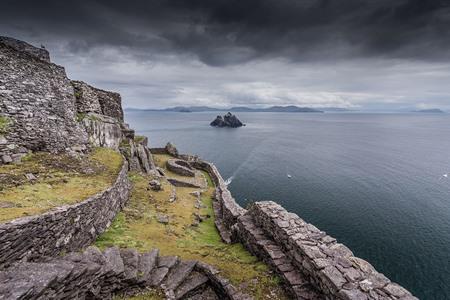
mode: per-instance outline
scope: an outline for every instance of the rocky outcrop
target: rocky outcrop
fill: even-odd
[[[12,264],[16,261],[27,259],[32,260],[39,259],[44,256],[55,256],[63,252],[76,251],[93,243],[99,234],[109,227],[118,212],[123,208],[129,197],[130,189],[130,184],[127,174],[128,166],[125,162],[114,184],[107,190],[79,203],[60,207],[41,215],[21,218],[0,225],[0,269]]]
[[[98,114],[90,112],[90,113],[80,116],[80,121],[88,134],[90,144],[94,146],[101,147],[105,147],[113,149],[118,150],[121,142],[124,138],[121,123],[117,119],[103,115]]]
[[[30,150],[35,151],[61,152],[71,150],[85,150],[88,143],[88,135],[76,120],[77,111],[73,89],[63,67],[50,63],[47,51],[36,48],[23,42],[5,38],[0,38],[0,117],[8,123],[5,130],[0,131],[0,151],[1,163],[6,163],[18,160]]]
[[[0,272],[0,299],[112,299],[114,294],[132,295],[143,291],[147,288],[154,288],[162,290],[165,294],[167,299],[208,299],[251,300],[248,296],[240,293],[211,266],[195,261],[183,261],[175,256],[160,256],[157,249],[140,254],[135,249],[119,249],[115,247],[106,249],[102,253],[97,247],[89,247],[82,253],[70,253],[61,257],[44,259],[40,262],[23,262],[15,264],[13,268]]]
[[[120,147],[120,151],[124,154],[130,165],[129,169],[133,171],[143,172],[149,174],[157,174],[156,167],[153,160],[152,154],[149,149],[147,144],[148,140],[145,136],[140,139],[135,139],[133,135],[133,138],[126,138],[121,142]]]
[[[227,114],[222,117],[221,115],[217,116],[215,120],[210,123],[211,126],[218,127],[228,127],[235,128],[244,126],[244,124],[234,115],[229,112]]]

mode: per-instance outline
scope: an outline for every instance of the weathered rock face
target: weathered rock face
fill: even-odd
[[[88,113],[90,112],[100,114],[111,117],[123,123],[123,112],[121,104],[121,98],[120,94],[114,92],[106,91],[93,87],[83,82],[79,81],[71,81],[75,91],[75,95],[76,99],[77,109],[79,113]]]
[[[63,67],[48,62],[48,53],[44,50],[36,48],[23,42],[2,38],[0,42],[0,117],[8,123],[7,128],[0,133],[0,155],[3,163],[17,160],[29,150],[38,151],[61,152],[72,148],[83,151],[88,142],[88,135],[76,121],[76,107],[73,89]]]
[[[217,116],[215,120],[209,124],[212,126],[217,127],[228,127],[235,128],[244,126],[244,124],[234,115],[229,112],[227,114],[222,117],[223,116]]]
[[[123,135],[121,123],[116,119],[103,115],[93,113],[89,113],[80,120],[80,121],[87,132],[89,137],[89,141],[92,145],[100,147],[105,147],[113,149],[118,150],[120,144],[123,139]]]

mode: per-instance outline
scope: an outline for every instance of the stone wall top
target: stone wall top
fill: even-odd
[[[49,52],[43,48],[38,48],[31,45],[23,41],[8,37],[0,36],[0,43],[1,43],[15,49],[16,50],[30,55],[39,59],[50,63],[50,59]]]
[[[288,256],[297,270],[301,271],[311,283],[327,297],[334,299],[355,300],[374,299],[417,299],[405,289],[397,284],[392,282],[382,274],[376,271],[372,265],[363,259],[354,256],[351,250],[311,224],[307,223],[295,214],[287,212],[283,207],[271,201],[253,203],[248,209],[248,213],[253,219],[256,225],[263,230],[265,234],[275,241]]]
[[[102,114],[116,119],[122,122],[123,120],[123,112],[121,104],[121,97],[119,93],[108,91],[102,90],[89,85],[81,81],[71,81],[72,84],[75,90],[75,94],[77,110],[80,113],[93,113]]]

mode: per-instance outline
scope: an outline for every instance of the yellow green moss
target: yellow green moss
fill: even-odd
[[[112,300],[121,300],[125,299],[130,300],[162,300],[166,299],[166,298],[163,291],[156,289],[149,289],[147,290],[142,292],[142,293],[129,297],[118,295],[114,296]]]
[[[0,116],[0,135],[6,134],[8,131],[9,127],[11,123],[10,119],[8,117],[4,116]]]
[[[177,255],[183,259],[201,260],[218,268],[224,276],[239,288],[252,295],[257,299],[266,299],[269,294],[271,299],[286,299],[277,278],[270,273],[266,265],[246,251],[241,244],[230,245],[223,243],[214,224],[214,216],[212,206],[212,197],[214,188],[208,175],[203,173],[208,179],[208,188],[203,190],[201,197],[201,201],[204,207],[200,209],[195,208],[196,197],[190,193],[199,189],[176,187],[177,200],[171,204],[168,200],[173,188],[166,180],[161,180],[163,190],[156,192],[148,189],[148,183],[151,178],[133,172],[130,176],[133,185],[132,196],[124,211],[120,213],[109,229],[97,239],[96,245],[103,248],[115,245],[122,247],[134,247],[141,251],[146,251],[157,247],[162,255]],[[166,155],[154,155],[157,166],[165,167],[165,162],[170,157]],[[206,220],[194,226],[194,213],[204,216],[210,216]],[[165,225],[158,222],[157,217],[159,213],[169,216],[169,224]],[[169,171],[165,170],[169,176],[176,176]]]
[[[109,149],[97,148],[88,157],[76,158],[63,154],[38,153],[28,155],[18,164],[4,165],[0,166],[0,181],[2,188],[0,192],[0,223],[20,217],[39,214],[56,207],[79,202],[108,188],[115,180],[122,164],[122,158],[119,153]],[[24,174],[32,174],[37,179],[30,181],[26,178]]]

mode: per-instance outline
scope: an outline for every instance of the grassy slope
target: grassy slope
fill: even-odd
[[[198,210],[194,206],[196,198],[189,193],[197,190],[190,188],[176,188],[178,200],[170,204],[168,200],[173,187],[166,181],[162,181],[163,191],[155,192],[147,189],[150,178],[134,173],[129,175],[134,184],[131,199],[124,211],[119,214],[109,229],[98,239],[96,244],[101,248],[116,245],[123,247],[133,247],[145,252],[153,248],[159,248],[162,255],[177,255],[182,258],[200,260],[210,264],[221,270],[223,275],[231,280],[231,282],[253,296],[257,299],[287,299],[279,285],[278,278],[270,273],[266,265],[246,251],[241,244],[226,245],[222,242],[214,224],[214,216],[212,208],[212,198],[214,187],[208,175],[203,173],[207,178],[209,184],[208,189],[204,190],[201,197],[204,208]],[[193,212],[211,216],[197,226],[192,226],[194,218]],[[155,161],[160,167],[164,167],[169,155],[155,155]],[[168,215],[170,220],[168,226],[157,222],[158,213]],[[149,294],[132,299],[160,299]],[[168,177],[176,177],[172,172],[166,170]]]
[[[20,163],[0,166],[0,223],[20,217],[39,214],[59,206],[79,202],[108,188],[115,180],[122,164],[122,158],[120,154],[112,150],[103,148],[97,148],[86,158],[79,159],[63,154],[38,153],[29,155]],[[37,178],[34,182],[30,182],[25,178],[26,173],[31,173]]]

